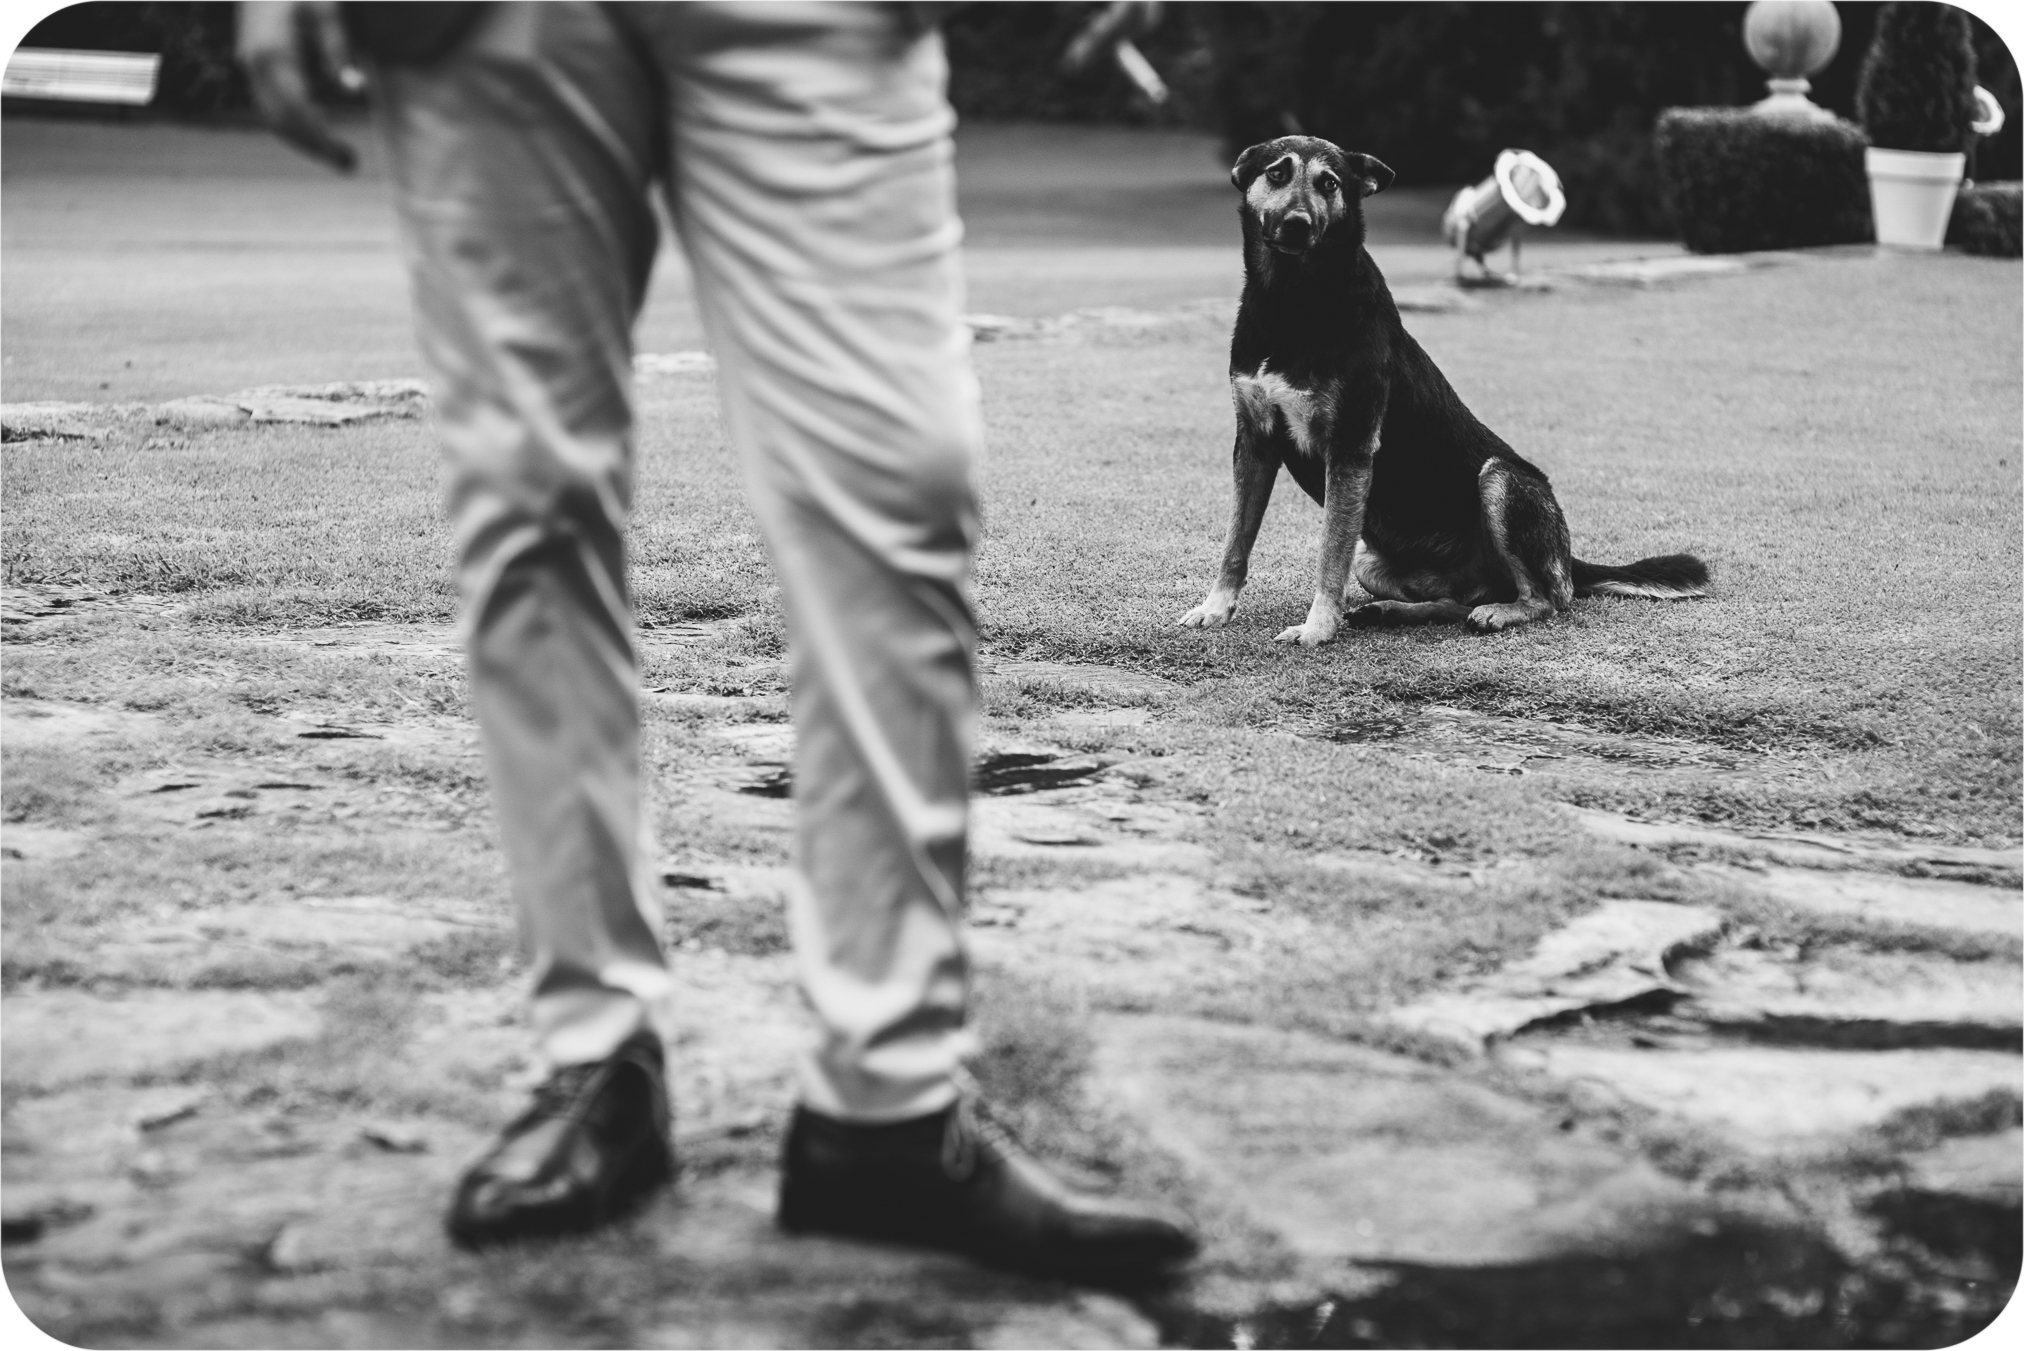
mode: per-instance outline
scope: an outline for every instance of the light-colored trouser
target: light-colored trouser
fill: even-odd
[[[719,367],[726,423],[784,591],[792,659],[799,831],[789,927],[822,1037],[803,1068],[803,1101],[846,1120],[897,1120],[946,1106],[964,1055],[968,966],[961,935],[974,633],[966,576],[977,523],[971,475],[982,433],[961,308],[949,111],[940,38],[907,29],[898,7],[854,4],[502,4],[440,65],[383,72],[381,111],[440,431],[448,456],[472,686],[533,978],[534,1021],[544,1057],[556,1065],[598,1060],[643,1026],[664,1029],[672,986],[658,942],[659,906],[644,861],[637,683],[623,542],[631,495],[630,340],[658,239],[648,193],[663,179]]]

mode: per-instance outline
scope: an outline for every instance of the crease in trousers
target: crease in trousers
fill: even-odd
[[[381,72],[380,114],[445,456],[472,691],[527,953],[538,1047],[552,1066],[599,1060],[641,1028],[667,1035],[675,991],[663,957],[641,779],[639,697],[624,549],[633,478],[632,336],[659,240],[650,194],[661,189],[686,253],[719,376],[726,427],[783,591],[790,640],[798,823],[789,922],[803,988],[822,1030],[800,1076],[805,1104],[842,1120],[895,1120],[934,1112],[953,1100],[965,1055],[968,963],[961,935],[975,632],[966,579],[978,525],[972,477],[982,432],[962,307],[946,70],[939,37],[906,22],[905,6],[837,3],[611,5],[497,4],[439,65]]]

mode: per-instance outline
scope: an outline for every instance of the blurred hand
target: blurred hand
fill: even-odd
[[[1119,41],[1149,32],[1159,24],[1163,8],[1161,0],[1112,0],[1074,39],[1063,58],[1063,65],[1073,73],[1084,69],[1101,53]]]
[[[349,91],[364,88],[364,76],[351,59],[337,4],[329,0],[246,0],[238,6],[237,55],[247,74],[256,108],[269,127],[289,145],[343,173],[354,169],[357,156],[351,145],[333,133],[327,116],[312,95],[312,73],[325,73]]]

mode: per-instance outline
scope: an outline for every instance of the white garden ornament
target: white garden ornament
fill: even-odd
[[[1529,151],[1506,149],[1497,156],[1491,176],[1478,184],[1459,190],[1442,217],[1443,238],[1456,249],[1456,279],[1463,285],[1512,285],[1518,281],[1520,235],[1524,229],[1555,226],[1565,210],[1566,200],[1559,176],[1545,161]],[[1494,273],[1485,262],[1485,255],[1509,240],[1513,262],[1509,273]],[[1465,265],[1472,260],[1477,270],[1472,276]]]

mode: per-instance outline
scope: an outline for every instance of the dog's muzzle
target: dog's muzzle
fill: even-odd
[[[1303,213],[1294,212],[1282,217],[1271,235],[1270,243],[1273,248],[1283,253],[1296,254],[1304,253],[1312,246],[1315,237],[1312,220]]]

